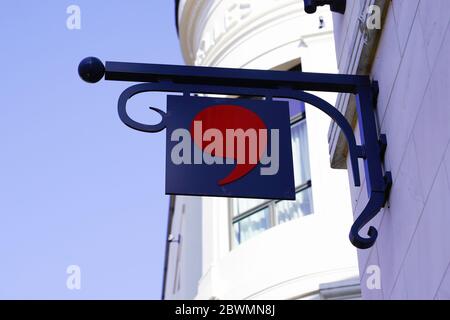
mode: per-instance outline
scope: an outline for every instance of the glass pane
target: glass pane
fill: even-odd
[[[234,228],[235,238],[237,243],[241,243],[253,237],[262,232],[270,227],[270,219],[269,210],[270,209],[266,208],[262,210],[255,213],[250,216],[243,219],[238,222],[234,223],[233,228]]]
[[[239,198],[241,199],[234,199],[233,202],[233,215],[234,217],[246,212],[247,211],[263,203],[266,200],[260,199],[243,199]]]
[[[291,118],[301,113],[304,113],[305,111],[305,107],[304,102],[296,100],[290,100],[289,103],[290,112],[290,116]]]
[[[294,172],[295,185],[299,186],[310,180],[310,171],[309,154],[308,147],[307,132],[306,121],[302,121],[292,126],[291,132]]]
[[[304,102],[292,99],[281,98],[277,98],[273,100],[280,101],[288,101],[289,103],[289,108],[290,116],[291,118],[301,113],[304,113],[305,111],[305,106]]]
[[[313,207],[311,187],[307,189],[297,193],[295,201],[281,201],[276,204],[275,209],[275,215],[276,223],[279,224],[313,213]]]

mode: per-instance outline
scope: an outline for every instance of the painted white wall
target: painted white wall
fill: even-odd
[[[202,258],[202,276],[198,280],[197,299],[285,299],[313,297],[317,294],[320,284],[348,279],[358,276],[356,251],[347,238],[352,223],[351,204],[346,171],[330,169],[327,136],[330,119],[315,108],[306,106],[314,209],[314,214],[274,227],[230,250],[230,223],[227,199],[213,198],[202,198],[202,246],[190,249],[192,256]],[[303,71],[336,73],[336,67],[331,15],[328,8],[320,8],[316,15],[305,15],[301,0],[193,1],[186,0],[182,6],[183,10],[180,14],[180,41],[184,57],[187,64],[258,69],[287,69],[298,63],[301,56]],[[319,93],[321,97],[333,104],[336,98],[333,94]],[[325,27],[319,30],[319,15],[324,17]]]
[[[386,169],[391,171],[394,181],[388,206],[371,223],[379,230],[379,237],[374,247],[368,250],[358,250],[363,298],[369,299],[450,299],[450,237],[448,230],[450,219],[450,128],[449,124],[450,114],[450,2],[446,0],[392,0],[389,6],[380,41],[371,70],[371,77],[379,81],[380,91],[377,111],[382,133],[387,134],[388,144],[385,162]],[[337,55],[341,73],[345,73],[350,68],[357,50],[353,45],[351,35],[358,34],[358,19],[367,1],[347,0],[348,9],[345,16],[336,16],[336,34],[340,36]],[[364,187],[351,189],[355,218],[367,200],[367,194]],[[369,275],[366,271],[368,266],[378,266],[380,270],[381,289],[370,290],[366,285]]]

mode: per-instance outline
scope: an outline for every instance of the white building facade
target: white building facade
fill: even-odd
[[[450,66],[450,0],[348,0],[345,15],[333,14],[338,66],[341,74],[368,74],[379,83],[380,89],[376,111],[380,133],[386,134],[388,143],[385,159],[385,169],[392,172],[393,183],[388,204],[370,224],[378,229],[378,239],[372,248],[358,251],[361,280],[362,285],[373,280],[373,286],[361,285],[364,299],[450,299],[450,236],[448,229],[450,222]],[[335,125],[331,125],[329,136],[332,165],[337,168],[346,168],[347,155],[340,132]],[[356,120],[354,99],[347,95],[340,95],[337,100],[337,106],[352,122]],[[359,188],[351,187],[352,202],[355,218],[361,211],[367,200],[364,184]],[[373,23],[379,13],[380,23],[379,28],[372,29]]]
[[[300,102],[290,101],[291,111],[293,159],[297,201],[274,201],[178,196],[171,197],[163,290],[163,299],[335,299],[358,298],[360,294],[356,249],[349,243],[348,234],[353,221],[347,171],[330,169],[328,139],[329,118],[318,110]],[[316,14],[308,15],[303,11],[303,0],[214,0],[208,1],[180,0],[178,4],[178,22],[180,45],[187,65],[274,70],[301,70],[307,72],[337,73],[332,17],[328,8],[320,8]],[[318,93],[317,95],[334,104],[336,100],[336,94]]]

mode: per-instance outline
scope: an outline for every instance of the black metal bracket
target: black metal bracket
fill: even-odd
[[[379,138],[380,154],[380,158],[383,162],[384,160],[387,147],[387,136],[384,134],[380,134]]]
[[[386,204],[389,200],[390,193],[393,183],[392,173],[390,171],[386,171],[384,176],[385,186],[386,186],[385,191],[385,202],[383,207],[385,207]]]
[[[261,96],[268,99],[277,98],[289,98],[305,102],[317,108],[332,118],[341,129],[347,141],[354,185],[357,187],[361,186],[359,159],[363,159],[367,193],[370,199],[352,226],[349,237],[353,245],[361,249],[367,249],[373,245],[377,237],[377,231],[372,225],[368,230],[368,238],[359,235],[360,230],[375,217],[387,201],[392,180],[390,172],[383,173],[382,158],[387,142],[384,135],[378,135],[375,117],[374,84],[368,76],[256,70],[187,66],[146,64],[138,63],[108,62],[104,65],[98,58],[90,57],[82,60],[77,71],[83,80],[92,83],[100,81],[104,76],[106,80],[142,82],[126,89],[119,97],[118,106],[119,117],[125,125],[136,130],[147,132],[158,132],[165,128],[165,112],[151,107],[162,116],[162,120],[156,125],[143,124],[132,119],[128,114],[126,109],[127,101],[136,94],[147,92],[176,92],[190,95],[199,93],[212,94]],[[361,145],[357,145],[352,126],[336,108],[321,98],[305,91],[314,91],[348,93],[354,94],[356,98]]]
[[[339,13],[344,14],[346,9],[346,0],[304,0],[304,8],[306,13],[311,14],[316,12],[318,6],[330,5],[331,12],[335,12]]]

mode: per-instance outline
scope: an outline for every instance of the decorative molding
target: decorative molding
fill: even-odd
[[[323,291],[327,289],[336,289],[343,286],[338,282],[329,282],[323,285],[323,281],[332,281],[337,278],[345,278],[354,279],[354,275],[358,273],[356,267],[347,267],[330,270],[322,270],[318,272],[305,274],[281,281],[263,289],[253,293],[243,298],[243,300],[253,300],[266,299],[272,296],[279,296],[282,294],[286,295],[289,291],[292,295],[283,297],[284,299],[291,300],[306,300],[315,298],[320,299]],[[352,288],[352,293],[357,293],[359,286],[358,281],[356,280],[351,282]],[[327,295],[325,291],[325,295],[323,298],[327,299],[331,298],[331,294]],[[334,292],[334,298],[338,298],[339,292]],[[341,296],[344,297],[348,296],[347,292]],[[297,294],[302,291],[302,294]]]
[[[221,62],[231,53],[249,40],[255,37],[271,28],[278,28],[285,24],[290,24],[285,30],[291,30],[288,34],[284,33],[285,38],[281,41],[275,38],[268,43],[261,42],[254,55],[263,55],[266,48],[282,47],[286,43],[297,41],[301,43],[306,38],[320,35],[324,32],[332,33],[331,15],[327,9],[319,9],[317,15],[308,15],[303,11],[303,1],[293,0],[270,0],[263,3],[258,0],[238,0],[226,2],[222,0],[210,1],[206,2],[187,0],[182,10],[179,14],[180,20],[180,41],[185,62],[189,65],[218,66],[223,66]],[[330,20],[324,28],[320,29],[319,15],[325,16]],[[248,61],[238,61],[243,67]]]

